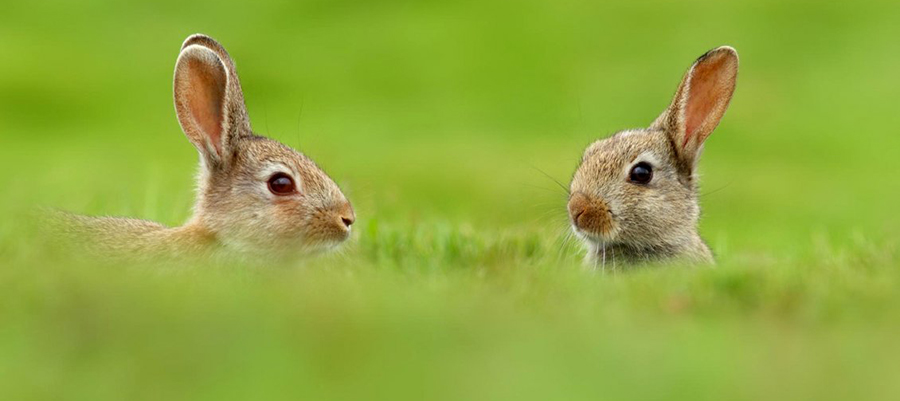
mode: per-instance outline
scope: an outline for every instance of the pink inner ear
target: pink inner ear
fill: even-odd
[[[712,60],[705,60],[696,65],[690,79],[690,84],[685,112],[685,137],[682,146],[686,146],[689,140],[693,140],[698,129],[713,118],[713,119],[722,117],[712,115],[720,110],[721,103],[728,96],[725,92],[727,89],[725,64],[729,61],[727,57],[717,57]],[[709,127],[702,133],[700,138],[696,138],[698,143],[702,143],[711,132],[715,125],[713,122],[713,127]]]
[[[188,99],[191,114],[198,127],[219,153],[223,126],[223,103],[225,95],[226,78],[220,65],[211,65],[199,60],[189,60],[190,87]]]

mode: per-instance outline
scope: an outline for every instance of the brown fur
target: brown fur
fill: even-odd
[[[211,38],[197,34],[184,41],[176,66],[174,80],[174,99],[179,121],[185,134],[201,155],[197,199],[192,218],[183,226],[170,228],[151,221],[114,217],[92,217],[63,214],[64,230],[70,237],[81,240],[92,248],[111,256],[144,258],[164,255],[177,258],[219,255],[284,256],[330,248],[346,240],[355,217],[352,207],[335,183],[306,156],[276,141],[254,134],[251,129],[234,63],[224,48]],[[296,184],[297,192],[287,195],[275,195],[268,188],[268,180],[275,173],[286,173]]]
[[[712,253],[699,235],[697,228],[700,211],[697,196],[696,164],[705,141],[722,118],[734,91],[738,67],[737,53],[731,47],[719,47],[702,56],[691,66],[678,88],[671,104],[649,128],[624,131],[594,143],[588,147],[570,185],[569,216],[576,235],[583,239],[588,250],[588,263],[632,263],[676,258],[705,263],[713,263]],[[650,163],[654,174],[647,185],[629,182],[630,169],[639,162]]]

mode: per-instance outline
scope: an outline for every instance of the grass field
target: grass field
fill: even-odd
[[[0,394],[0,399],[543,399],[827,400],[900,399],[900,132],[900,3],[889,1],[827,2],[804,1],[464,2],[260,0],[251,4],[171,1],[126,5],[111,1],[6,3],[0,17]],[[177,225],[189,217],[197,155],[180,130],[172,107],[171,74],[182,39],[197,31],[218,38],[235,57],[255,130],[302,150],[324,167],[351,199],[359,218],[352,241],[340,251],[293,266],[112,266],[64,253],[41,235],[34,218],[40,205],[82,213],[135,216]],[[741,54],[741,71],[732,107],[707,144],[701,163],[703,217],[700,229],[720,261],[715,269],[668,266],[604,274],[583,269],[579,245],[566,241],[565,193],[545,174],[566,184],[586,144],[615,130],[647,125],[667,104],[685,68],[704,51],[726,43]]]

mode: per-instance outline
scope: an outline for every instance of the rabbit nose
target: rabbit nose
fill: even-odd
[[[353,216],[342,216],[341,219],[344,224],[349,228],[354,222],[355,221],[355,217]]]
[[[610,231],[612,224],[609,209],[603,200],[596,198],[592,198],[585,194],[580,192],[574,192],[568,202],[568,212],[573,225],[579,229],[592,234],[606,234]]]
[[[341,220],[345,227],[349,229],[356,219],[355,217],[355,213],[352,207],[349,202],[346,202],[341,208],[339,212],[339,216]]]

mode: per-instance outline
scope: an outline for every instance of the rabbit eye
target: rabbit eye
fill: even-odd
[[[277,173],[268,179],[268,185],[270,192],[276,195],[288,195],[295,192],[295,186],[294,182],[291,177],[286,174],[282,173]]]
[[[652,167],[649,163],[641,162],[632,167],[629,175],[629,179],[632,183],[641,184],[647,184],[651,181],[653,174]]]

